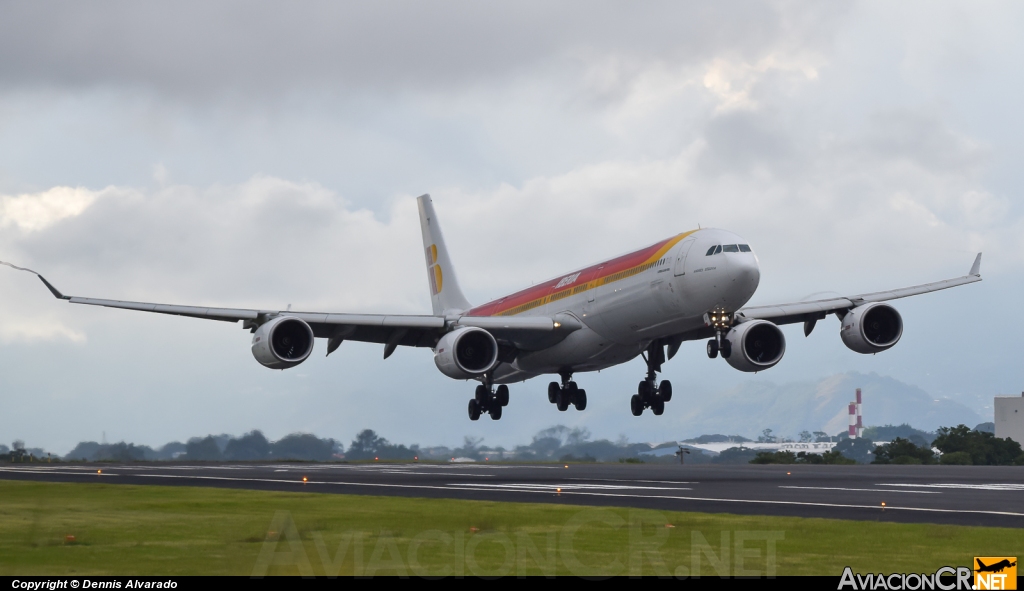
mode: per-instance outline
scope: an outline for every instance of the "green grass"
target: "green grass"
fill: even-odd
[[[774,537],[776,574],[818,574],[838,576],[847,564],[857,572],[933,572],[942,565],[969,565],[974,555],[1024,555],[1024,531],[1012,529],[632,510],[625,508],[585,508],[558,505],[172,487],[0,481],[0,575],[203,574],[358,574],[464,575],[481,574],[649,574],[694,575],[743,574],[737,567],[765,574],[769,566],[767,537]]]

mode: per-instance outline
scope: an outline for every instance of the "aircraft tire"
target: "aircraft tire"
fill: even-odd
[[[661,399],[665,402],[669,402],[672,397],[672,386],[670,380],[663,380],[658,387],[658,392]]]
[[[492,420],[500,420],[502,413],[503,406],[499,405],[495,405],[495,408],[490,409],[489,413]]]
[[[485,405],[490,394],[485,386],[482,384],[476,387],[475,392],[475,399],[481,407]]]
[[[587,403],[587,397],[585,389],[578,389],[573,398],[573,403],[577,411],[582,411],[586,409]]]
[[[717,341],[713,339],[707,342],[707,354],[709,358],[713,359],[717,357],[719,352],[718,347]]]
[[[644,406],[642,401],[639,395],[633,395],[630,400],[631,411],[634,416],[641,416],[644,410]]]
[[[548,388],[548,399],[550,403],[555,404],[557,401],[557,396],[561,389],[559,384],[556,382],[550,382]]]
[[[567,392],[561,389],[556,400],[556,406],[558,410],[563,412],[567,410],[571,400]]]
[[[657,399],[652,402],[651,407],[652,411],[654,415],[659,416],[663,414],[665,406],[664,401],[660,399]]]
[[[481,411],[480,406],[476,399],[470,399],[469,403],[468,412],[470,420],[475,421],[479,419]]]
[[[731,342],[727,340],[723,340],[721,353],[723,358],[727,359],[731,356],[732,350],[732,346]]]
[[[508,405],[509,401],[509,389],[507,385],[499,385],[496,390],[496,396],[498,404],[503,407]]]

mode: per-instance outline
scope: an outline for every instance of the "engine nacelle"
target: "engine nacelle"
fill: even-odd
[[[757,372],[773,367],[781,360],[785,352],[785,339],[781,330],[774,324],[765,320],[755,320],[739,324],[731,329],[725,337],[731,347],[731,352],[726,361],[735,369],[746,372]]]
[[[272,319],[260,326],[254,334],[251,347],[253,355],[260,364],[272,369],[285,369],[296,366],[306,360],[312,352],[314,341],[314,335],[312,330],[306,322],[298,318],[283,316]]]
[[[862,354],[877,353],[888,349],[895,345],[901,338],[903,330],[903,323],[900,315],[891,305],[875,302],[856,307],[849,311],[841,320],[841,337],[844,343],[849,349]]]
[[[467,327],[457,329],[444,335],[436,345],[434,360],[439,370],[449,377],[456,379],[471,379],[493,369],[498,364],[498,345],[494,337],[486,330],[474,327]]]

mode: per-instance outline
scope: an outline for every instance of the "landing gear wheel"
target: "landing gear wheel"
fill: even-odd
[[[567,410],[571,400],[570,396],[568,392],[564,390],[560,390],[556,398],[556,406],[558,410],[563,412]]]
[[[482,407],[484,406],[490,397],[490,393],[487,387],[481,384],[476,387],[475,392],[475,399],[478,404]]]
[[[471,399],[469,402],[468,412],[470,420],[475,421],[479,419],[481,412],[481,408],[479,404],[476,399]]]
[[[642,401],[639,395],[633,395],[630,400],[630,405],[631,411],[634,416],[641,416],[644,410],[644,406]]]
[[[587,398],[586,391],[582,389],[578,389],[573,398],[573,403],[577,411],[582,411],[586,409],[587,403]]]
[[[731,342],[727,340],[723,340],[721,349],[722,357],[726,359],[730,358],[732,351],[732,346]]]
[[[659,398],[652,401],[651,406],[652,411],[654,415],[659,416],[663,414],[665,401]]]
[[[709,358],[713,359],[717,357],[719,352],[718,344],[716,340],[712,339],[707,342],[707,354]]]
[[[650,396],[652,394],[653,388],[650,382],[646,380],[640,382],[638,386],[637,393],[641,400],[642,401],[646,401]]]
[[[490,409],[489,413],[492,420],[499,420],[502,415],[502,409],[503,407],[499,405],[495,405],[494,407]]]
[[[496,397],[498,404],[502,407],[507,406],[509,402],[509,389],[507,385],[499,385],[496,390]]]
[[[667,402],[671,401],[672,395],[672,386],[670,380],[663,380],[658,387],[658,392],[659,396],[662,401]]]
[[[550,382],[548,388],[548,397],[549,403],[555,404],[557,400],[557,397],[561,389],[560,385],[556,382]]]

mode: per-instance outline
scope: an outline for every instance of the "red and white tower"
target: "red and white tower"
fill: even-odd
[[[848,408],[849,418],[848,435],[850,439],[855,439],[858,437],[857,426],[857,404],[854,402],[850,402]]]
[[[857,437],[863,437],[863,432],[862,407],[862,393],[860,388],[856,388],[856,433]]]

